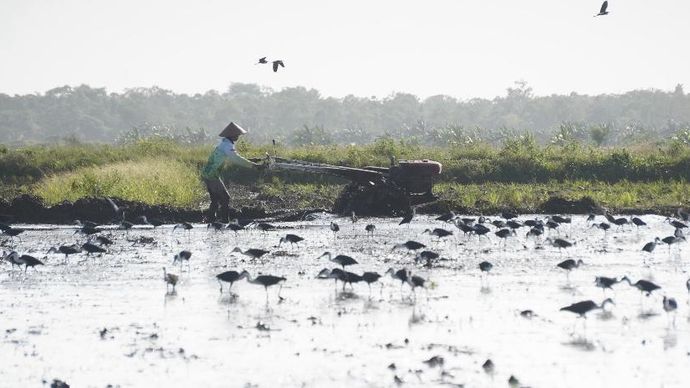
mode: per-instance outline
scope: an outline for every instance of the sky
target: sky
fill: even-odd
[[[317,89],[324,96],[342,97],[347,95],[384,97],[396,92],[412,93],[422,97],[443,94],[462,99],[499,97],[517,80],[527,81],[536,95],[621,93],[635,89],[672,90],[677,83],[690,85],[690,56],[687,21],[690,11],[690,0],[610,0],[608,16],[596,17],[601,0],[357,0],[339,1],[317,0],[189,0],[0,0],[0,93],[13,94],[41,93],[58,86],[86,84],[116,93],[132,87],[157,86],[180,93],[203,93],[212,89],[224,92],[232,82],[255,83],[275,89],[298,86]],[[268,65],[255,65],[258,58],[282,59],[286,67],[274,74]]]

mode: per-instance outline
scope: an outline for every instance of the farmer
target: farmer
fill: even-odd
[[[239,137],[248,132],[233,122],[230,122],[224,130],[218,135],[223,138],[209,157],[208,161],[201,174],[210,196],[211,202],[207,218],[209,223],[218,219],[222,222],[228,222],[230,197],[224,184],[220,178],[220,172],[226,159],[233,165],[263,170],[265,165],[252,162],[242,157],[236,152],[235,145]],[[220,212],[217,211],[220,204]]]

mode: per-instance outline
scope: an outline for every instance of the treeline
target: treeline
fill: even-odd
[[[542,143],[564,144],[573,141],[598,145],[623,145],[653,141],[690,139],[690,97],[679,84],[673,91],[639,90],[619,95],[588,96],[576,94],[535,97],[527,83],[517,82],[504,96],[491,99],[460,100],[442,95],[421,99],[411,94],[397,93],[385,98],[347,96],[343,98],[322,97],[317,90],[295,87],[276,91],[253,84],[232,84],[224,94],[214,91],[194,95],[180,94],[156,87],[130,89],[122,93],[108,93],[105,89],[86,86],[56,88],[40,94],[10,96],[0,93],[0,142],[7,145],[58,142],[124,142],[157,136],[200,145],[213,140],[216,134],[231,119],[252,130],[248,140],[262,144],[273,139],[292,145],[363,144],[381,137],[400,138],[426,145],[449,145],[479,142],[499,144],[528,132]]]

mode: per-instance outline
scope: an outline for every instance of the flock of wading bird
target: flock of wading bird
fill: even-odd
[[[555,215],[519,221],[517,215],[509,212],[503,212],[492,220],[483,216],[475,218],[458,216],[451,212],[435,218],[444,225],[452,225],[467,237],[487,238],[494,228],[493,234],[499,238],[505,246],[507,239],[516,235],[519,229],[527,228],[526,238],[539,237],[546,233],[554,232],[560,235],[560,225],[572,223],[570,217]],[[325,253],[318,258],[326,258],[341,268],[323,268],[315,277],[319,279],[334,279],[336,286],[341,281],[344,292],[348,284],[353,291],[355,283],[367,283],[371,296],[371,285],[387,275],[400,282],[401,296],[405,285],[410,287],[413,300],[416,300],[415,288],[426,288],[428,281],[406,268],[398,269],[391,268],[382,275],[376,272],[364,272],[360,274],[348,271],[347,268],[359,263],[349,255]],[[66,263],[70,255],[84,254],[106,254],[114,241],[100,233],[114,229],[88,221],[75,221],[79,228],[74,232],[88,236],[87,241],[82,244],[62,245],[50,248],[47,253],[64,254]],[[268,302],[268,288],[277,285],[282,289],[286,277],[263,274],[253,277],[246,271],[231,270],[216,275],[222,295],[224,282],[230,291],[234,283],[243,279],[252,284],[264,286]],[[687,228],[690,215],[684,209],[678,209],[675,217],[666,219],[667,223],[675,229],[674,233],[661,239],[657,237],[640,248],[643,254],[652,254],[660,243],[667,244],[669,252],[674,245],[686,241],[683,230]],[[644,227],[647,223],[639,217],[617,218],[604,211],[605,221],[597,222],[595,213],[590,213],[587,220],[591,227],[601,229],[606,233],[610,228]],[[633,282],[626,276],[619,278],[597,276],[594,280],[595,285],[604,291],[619,283],[626,283],[648,296],[663,287],[644,279]],[[414,262],[430,269],[441,256],[419,242],[410,240],[393,246],[393,250],[401,249],[416,253]],[[264,233],[278,230],[275,226],[265,222],[241,221],[235,220],[228,224],[213,222],[206,227],[215,231],[229,230],[236,233],[249,229],[256,229]],[[115,229],[127,231],[137,225],[147,225],[154,228],[164,225],[161,221],[140,216],[131,221],[125,220],[125,211],[108,199],[119,225]],[[29,267],[35,268],[44,264],[47,256],[40,259],[27,254],[20,254],[15,250],[3,251],[2,259],[13,266],[24,267],[24,274]],[[600,305],[590,299],[561,308],[584,318],[588,312],[604,308],[609,304],[614,304],[613,299],[607,298]],[[253,260],[258,260],[271,252],[257,247],[244,250],[236,248],[231,252],[243,254]],[[0,223],[2,233],[12,241],[16,238],[20,240],[24,229]],[[554,238],[548,237],[543,241],[562,251],[572,247],[574,243],[559,237]],[[163,266],[163,279],[169,292],[174,292],[180,276],[168,272]],[[567,259],[557,264],[567,275],[584,263],[580,260]],[[440,227],[423,231],[440,240],[454,235],[453,231]],[[278,246],[284,244],[297,245],[305,239],[296,234],[287,234],[280,238]],[[677,300],[664,294],[662,304],[668,314],[677,309]],[[192,256],[192,251],[184,250],[173,256],[173,264],[189,262]],[[494,267],[492,263],[484,261],[477,266],[484,279]],[[176,229],[189,230],[195,228],[192,224],[185,222],[173,226],[173,233]],[[373,224],[368,224],[364,227],[367,237],[373,237],[377,227]],[[411,223],[415,215],[413,211],[399,222],[399,226]],[[341,226],[331,221],[330,229],[336,240]],[[350,219],[354,227],[359,218],[353,212]],[[690,278],[685,284],[690,294]],[[523,315],[530,315],[532,311],[526,310]],[[278,299],[282,299],[278,290]]]

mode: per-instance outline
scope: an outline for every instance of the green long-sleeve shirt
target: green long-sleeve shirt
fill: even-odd
[[[227,138],[223,138],[222,140],[210,155],[207,163],[202,170],[201,174],[203,178],[210,179],[219,178],[223,164],[227,161],[231,164],[250,168],[255,166],[255,164],[239,155],[236,151],[234,143]]]

